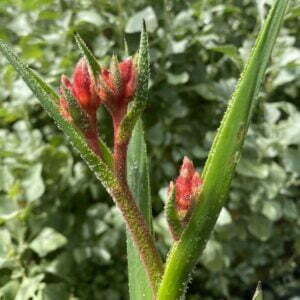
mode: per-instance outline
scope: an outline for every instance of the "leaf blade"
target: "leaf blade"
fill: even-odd
[[[82,54],[86,59],[90,67],[95,80],[97,81],[99,77],[101,71],[101,67],[97,60],[90,49],[87,46],[81,37],[77,32],[75,35],[75,39],[78,46]]]
[[[149,178],[149,171],[146,146],[144,138],[144,134],[141,119],[136,124],[128,147],[127,162],[128,183],[133,196],[136,200],[139,207],[152,231],[152,224],[151,201]],[[127,248],[128,266],[129,288],[130,300],[137,300],[142,299],[149,300],[153,299],[153,294],[145,271],[142,263],[130,237],[130,235],[127,231]]]
[[[220,127],[216,136],[204,169],[204,182],[199,200],[194,210],[190,221],[184,231],[179,242],[175,243],[170,252],[158,295],[158,300],[176,299],[180,298],[185,289],[185,284],[192,269],[196,262],[199,255],[203,250],[217,219],[221,209],[225,202],[232,176],[234,171],[256,102],[256,98],[276,39],[289,1],[283,0],[277,0],[269,14],[269,16],[257,39],[256,45],[253,50],[224,116]]]

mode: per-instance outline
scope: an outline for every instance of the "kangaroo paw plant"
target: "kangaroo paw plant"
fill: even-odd
[[[79,35],[75,34],[75,39],[82,53],[82,57],[76,65],[70,80],[63,74],[58,94],[19,59],[5,42],[0,41],[0,51],[16,69],[39,100],[42,105],[104,186],[123,215],[127,230],[127,238],[129,290],[131,299],[157,299],[161,300],[180,299],[184,296],[190,275],[210,236],[221,209],[225,203],[231,181],[257,100],[257,97],[289,0],[276,0],[269,15],[260,31],[250,56],[227,108],[201,175],[196,170],[191,160],[185,156],[177,178],[170,183],[165,209],[165,215],[173,240],[173,244],[165,262],[156,246],[152,226],[151,201],[148,168],[148,162],[141,120],[141,115],[148,103],[149,59],[147,33],[145,23],[141,33],[140,46],[136,54],[119,62],[116,56],[112,56],[109,68],[102,68]],[[101,138],[101,120],[97,120],[97,111],[102,104],[112,118],[114,137],[113,149],[109,149]]]

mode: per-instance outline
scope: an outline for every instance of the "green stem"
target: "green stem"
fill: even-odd
[[[122,212],[128,226],[128,229],[134,242],[138,249],[141,260],[144,265],[154,294],[157,294],[159,283],[163,273],[163,264],[160,256],[156,248],[148,226],[145,219],[137,205],[128,186],[127,179],[127,154],[128,140],[119,140],[119,128],[121,117],[119,116],[114,118],[114,173],[122,190],[121,193],[121,197],[117,198],[120,194],[116,193],[115,199],[118,206]]]
[[[180,299],[185,290],[189,275],[195,265],[207,242],[213,229],[220,212],[226,200],[230,184],[236,165],[238,161],[243,143],[256,102],[258,91],[263,80],[269,58],[281,25],[283,20],[284,14],[289,1],[287,0],[277,0],[274,5],[264,26],[261,30],[254,48],[224,116],[222,122],[215,139],[204,169],[203,177],[204,184],[198,201],[195,206],[190,220],[183,232],[179,241],[174,244],[169,254],[161,284],[157,296],[157,300],[173,300]]]
[[[161,258],[155,246],[153,238],[145,221],[145,219],[142,215],[133,198],[131,193],[127,186],[117,186],[116,189],[112,190],[111,193],[118,206],[121,211],[126,222],[130,233],[133,240],[139,252],[142,261],[145,267],[154,294],[156,294],[158,290],[159,283],[162,277],[163,271],[163,263]]]

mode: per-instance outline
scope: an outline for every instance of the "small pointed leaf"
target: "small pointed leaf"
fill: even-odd
[[[176,195],[175,187],[173,183],[171,183],[169,193],[165,207],[165,212],[167,221],[172,235],[174,239],[174,240],[178,240],[181,234],[183,229],[183,225],[181,224],[180,219],[177,212],[176,207],[175,195]]]
[[[146,29],[145,23],[143,23],[143,29],[141,33],[140,44],[139,50],[136,58],[135,57],[138,77],[136,91],[134,99],[132,102],[128,112],[126,116],[121,123],[120,128],[120,134],[119,132],[120,139],[128,140],[130,136],[136,122],[145,108],[147,104],[148,98],[148,85],[150,76],[149,55],[148,37]]]
[[[113,55],[111,60],[110,67],[110,73],[111,73],[114,85],[118,91],[121,89],[122,85],[121,75],[120,73],[119,66],[119,62],[116,56],[114,55]]]
[[[87,47],[85,43],[78,33],[76,34],[75,35],[75,39],[77,44],[83,55],[86,59],[89,65],[92,72],[94,78],[96,82],[98,81],[101,70],[101,67],[96,58],[88,47]]]
[[[64,86],[62,88],[63,92],[63,96],[64,98],[68,103],[68,110],[73,120],[75,125],[79,128],[83,130],[87,128],[88,128],[88,120],[87,116],[78,103],[69,89]]]

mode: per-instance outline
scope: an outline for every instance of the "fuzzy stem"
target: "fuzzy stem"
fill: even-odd
[[[159,284],[163,274],[164,269],[162,260],[154,244],[154,240],[146,223],[144,217],[141,213],[133,198],[131,193],[127,185],[123,186],[120,186],[120,191],[116,193],[112,193],[115,200],[119,208],[120,209],[127,224],[127,227],[130,233],[135,245],[137,248],[142,262],[144,266],[146,271],[154,294],[156,294],[158,290]]]
[[[127,165],[126,167],[127,156],[127,152],[128,140],[122,141],[121,142],[119,138],[120,124],[126,112],[125,107],[121,110],[121,106],[118,111],[112,114],[113,115],[114,135],[114,170],[115,174],[119,181],[123,186],[127,186],[127,178],[126,173]]]
[[[118,206],[122,212],[129,231],[136,247],[137,247],[141,260],[144,265],[146,271],[154,294],[157,293],[159,285],[164,269],[162,260],[155,246],[154,241],[144,217],[137,205],[127,184],[127,149],[129,140],[121,141],[120,143],[119,135],[119,131],[121,120],[123,119],[125,111],[120,110],[118,115],[113,115],[114,131],[114,173],[122,190],[120,199],[118,199],[119,193],[114,197]]]
[[[127,150],[128,142],[123,142],[119,143],[118,141],[115,141],[114,148],[114,168],[115,174],[118,179],[123,185],[127,185],[126,172]]]

